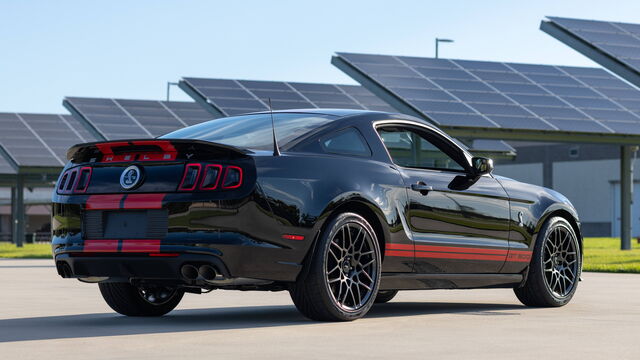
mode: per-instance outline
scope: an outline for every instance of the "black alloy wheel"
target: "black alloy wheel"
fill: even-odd
[[[305,279],[300,278],[291,291],[292,297],[298,309],[306,316],[314,320],[331,321],[348,321],[362,317],[371,307],[376,297],[380,279],[380,251],[376,235],[369,223],[362,216],[352,213],[343,213],[332,220],[327,226],[320,238],[315,250],[313,258],[309,262]]]
[[[519,288],[514,289],[516,295],[521,302],[527,306],[546,307],[553,307],[562,306],[568,303],[575,293],[580,279],[582,264],[582,257],[579,240],[571,224],[565,219],[561,217],[552,217],[546,221],[538,234],[526,282]]]

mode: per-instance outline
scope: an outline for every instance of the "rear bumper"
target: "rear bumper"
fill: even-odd
[[[305,256],[313,241],[313,229],[282,224],[282,218],[274,217],[265,201],[257,198],[257,194],[237,200],[208,200],[201,198],[202,194],[174,193],[163,195],[162,201],[149,203],[152,194],[134,197],[135,194],[92,195],[95,199],[90,201],[85,195],[57,196],[61,202],[54,202],[52,225],[53,231],[52,244],[55,260],[67,262],[72,269],[75,277],[98,277],[107,276],[129,278],[179,278],[181,265],[190,261],[205,262],[225,268],[230,278],[246,278],[284,282],[294,282],[300,270]],[[146,211],[145,231],[114,231],[103,223],[104,219],[110,221],[109,212],[125,214],[131,210],[130,226],[136,225],[136,213]],[[283,238],[282,234],[303,235],[304,240]],[[162,257],[165,253],[178,254],[178,257]],[[85,203],[92,201],[93,205],[89,209]]]
[[[222,275],[227,279],[240,278],[248,278],[281,282],[291,282],[295,281],[301,269],[301,264],[292,260],[298,258],[298,252],[291,249],[270,247],[224,244],[217,246],[209,244],[198,246],[175,246],[162,244],[155,252],[128,253],[115,251],[111,252],[103,252],[79,251],[78,247],[70,247],[65,249],[58,246],[54,251],[54,256],[58,272],[61,276],[78,278],[93,277],[107,277],[128,281],[132,279],[150,280],[159,279],[182,281],[181,266],[188,264],[197,266],[204,265],[211,265]],[[71,272],[71,276],[65,276],[64,270]]]
[[[180,270],[182,266],[188,263],[201,265],[206,264],[214,266],[219,273],[226,277],[230,277],[229,271],[223,262],[217,257],[208,255],[186,254],[180,254],[174,257],[164,257],[160,258],[143,255],[135,256],[121,256],[113,255],[91,256],[68,254],[63,254],[55,256],[56,267],[59,275],[63,277],[85,278],[90,277],[106,277],[128,281],[132,279],[139,279],[152,280],[156,279],[169,280],[182,280]]]

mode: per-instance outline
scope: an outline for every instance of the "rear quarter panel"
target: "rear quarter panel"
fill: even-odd
[[[367,206],[376,213],[384,233],[384,241],[410,244],[409,238],[403,225],[404,213],[407,203],[407,193],[399,173],[389,164],[367,158],[328,155],[308,154],[285,155],[278,157],[256,157],[258,185],[266,198],[273,213],[274,229],[290,230],[305,229],[307,241],[296,244],[304,254],[308,253],[326,221],[344,205],[351,202],[356,202]],[[412,271],[413,266],[412,262],[391,260],[383,262],[383,272]],[[384,245],[380,250],[384,252]]]

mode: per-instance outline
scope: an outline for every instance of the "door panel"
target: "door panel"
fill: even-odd
[[[509,204],[505,192],[495,179],[489,176],[480,177],[466,189],[451,190],[450,186],[460,174],[423,170],[403,169],[407,176],[410,206],[407,216],[415,245],[415,267],[417,272],[428,273],[440,272],[453,273],[498,273],[507,256],[509,229]],[[423,182],[434,189],[426,192],[411,190],[411,184]]]
[[[408,194],[409,204],[406,214],[406,221],[410,228],[414,248],[391,245],[385,255],[398,256],[413,250],[415,270],[421,273],[498,273],[506,260],[509,243],[509,200],[502,186],[491,175],[475,176],[470,163],[471,156],[444,135],[421,127],[393,124],[379,127],[378,131],[391,158],[403,176]]]

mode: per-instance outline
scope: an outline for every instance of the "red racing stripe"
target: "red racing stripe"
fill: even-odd
[[[122,240],[121,252],[133,252],[152,253],[160,251],[160,246],[161,240],[142,240],[138,239],[136,240]]]
[[[414,257],[429,258],[456,259],[473,260],[503,261],[507,258],[503,255],[490,255],[474,254],[452,253],[426,252],[416,252]]]
[[[158,209],[162,208],[162,202],[166,194],[162,193],[156,194],[130,194],[125,198],[124,203],[124,209]]]
[[[444,252],[468,253],[487,254],[495,254],[506,255],[509,251],[505,249],[499,249],[477,248],[457,247],[441,246],[415,245],[416,251]]]
[[[413,251],[406,251],[392,250],[388,250],[386,251],[385,252],[385,256],[396,257],[413,257],[414,255]]]
[[[86,206],[86,210],[109,210],[120,209],[120,203],[124,195],[122,194],[114,194],[110,195],[92,195],[87,199]]]
[[[519,251],[511,250],[507,256],[507,261],[512,262],[530,262],[532,256],[532,252],[530,251]]]
[[[464,253],[506,255],[509,250],[505,249],[474,248],[468,247],[441,246],[423,245],[415,245],[415,251],[443,252]],[[413,250],[414,246],[409,244],[387,244],[385,249],[402,250]]]
[[[118,252],[118,240],[85,240],[84,245],[83,252]]]
[[[409,250],[413,251],[414,249],[414,245],[412,244],[399,244],[390,243],[386,244],[385,248],[389,250]]]
[[[415,245],[415,257],[426,258],[458,259],[471,260],[505,261],[516,262],[529,262],[531,258],[531,251],[511,250],[498,249],[476,248],[442,246],[420,245]],[[395,257],[412,257],[414,245],[409,244],[387,244],[386,247],[385,255]]]

